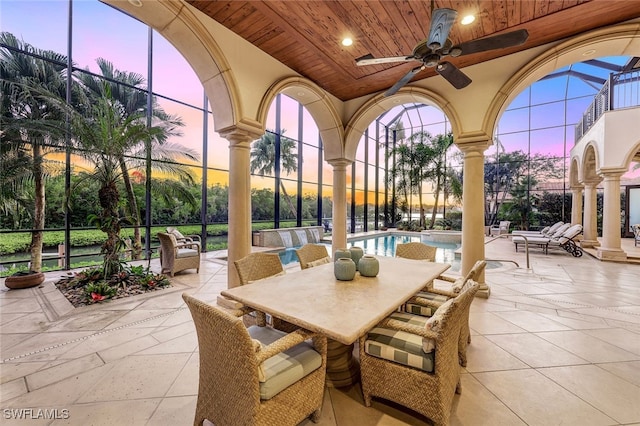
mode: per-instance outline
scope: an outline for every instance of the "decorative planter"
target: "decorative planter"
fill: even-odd
[[[354,246],[349,249],[351,256],[351,258],[354,262],[356,266],[356,270],[358,270],[358,268],[359,260],[363,257],[364,253],[362,248]]]
[[[355,264],[351,258],[338,258],[334,263],[334,274],[336,278],[341,281],[349,281],[354,279],[356,271],[356,267]]]
[[[28,288],[32,287],[37,286],[43,283],[45,277],[43,272],[39,272],[37,273],[32,273],[21,275],[16,275],[10,276],[5,279],[5,287],[12,289],[19,289]]]
[[[346,258],[351,259],[351,254],[350,250],[345,248],[340,248],[342,249],[336,249],[335,253],[334,254],[334,261],[336,261],[341,258]]]
[[[379,272],[379,260],[372,255],[364,255],[359,262],[359,271],[361,276],[368,277],[375,277]]]

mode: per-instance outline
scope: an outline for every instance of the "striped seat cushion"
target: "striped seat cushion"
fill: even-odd
[[[283,390],[322,366],[322,357],[309,342],[305,341],[264,361],[259,367],[258,373],[259,377],[260,398],[267,401]],[[260,344],[267,345],[287,334],[270,327],[250,326],[248,330],[251,337],[257,342],[258,351]]]
[[[433,372],[434,366],[434,350],[425,353],[423,349],[423,338],[417,335],[401,331],[392,330],[387,328],[377,327],[369,331],[365,344],[365,352],[370,355],[429,372]],[[424,326],[426,322],[409,314],[401,313],[393,313],[390,318],[411,323],[411,324]]]
[[[405,311],[411,314],[430,317],[435,313],[436,307],[432,307],[424,306],[412,303],[405,303]],[[439,305],[443,303],[448,300],[447,296],[424,291],[422,291],[415,295],[419,297],[430,300],[434,302]]]

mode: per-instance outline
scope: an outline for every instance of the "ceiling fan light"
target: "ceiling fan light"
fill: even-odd
[[[456,47],[452,47],[449,52],[449,55],[453,57],[457,57],[461,55],[462,54],[462,50],[460,47],[454,46]]]

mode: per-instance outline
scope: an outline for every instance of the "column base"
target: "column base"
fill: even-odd
[[[584,239],[580,241],[580,246],[583,248],[589,248],[598,247],[600,246],[600,242],[596,240],[588,240]]]
[[[476,297],[488,299],[488,298],[490,294],[490,287],[485,283],[480,283],[480,286],[475,296]]]
[[[596,251],[597,258],[601,260],[614,261],[627,261],[627,253],[620,249],[612,249],[608,248],[598,247]]]

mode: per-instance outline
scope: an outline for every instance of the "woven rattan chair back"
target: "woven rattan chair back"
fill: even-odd
[[[252,425],[296,425],[309,416],[315,421],[319,419],[324,391],[326,363],[326,338],[312,337],[314,348],[323,356],[323,366],[283,390],[268,400],[260,400],[260,394],[258,365],[254,341],[240,319],[214,306],[207,304],[184,293],[182,296],[191,313],[197,331],[199,354],[199,385],[194,426],[201,426],[205,418],[217,425],[239,426]]]
[[[409,242],[402,244],[397,244],[396,249],[396,256],[409,259],[420,260],[426,260],[434,262],[435,260],[437,248],[420,242]]]
[[[307,269],[309,263],[329,256],[327,249],[325,245],[317,244],[313,244],[309,243],[304,245],[300,248],[295,250],[297,256],[299,260],[301,269]]]
[[[460,390],[460,376],[461,370],[458,358],[458,340],[461,327],[466,319],[464,315],[478,290],[478,284],[474,283],[465,288],[454,300],[450,308],[443,317],[440,328],[435,339],[435,356],[433,373],[430,373],[370,355],[364,350],[360,351],[362,389],[366,406],[371,406],[371,398],[375,396],[392,401],[418,412],[431,419],[434,425],[448,425],[453,403],[454,393]],[[367,336],[360,337],[360,348],[364,348]]]
[[[251,282],[273,276],[280,273],[284,272],[283,266],[278,255],[274,253],[252,253],[243,258],[234,262],[237,271],[242,285],[245,285]]]

